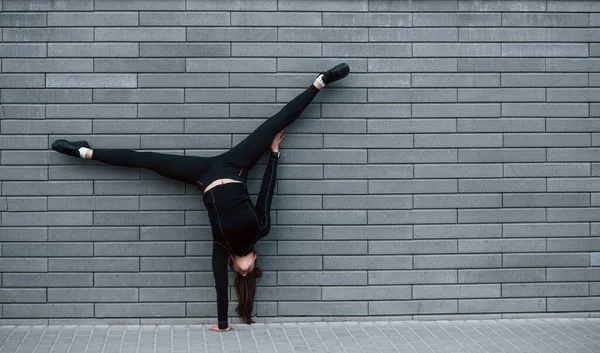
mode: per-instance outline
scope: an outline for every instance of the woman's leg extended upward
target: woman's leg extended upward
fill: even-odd
[[[280,111],[265,121],[244,139],[233,148],[217,157],[240,168],[251,169],[269,147],[276,134],[295,121],[308,106],[320,90],[327,84],[334,82],[347,76],[350,70],[346,63],[342,63],[318,76],[317,80],[302,92],[285,105]]]
[[[320,89],[312,84],[289,102],[277,113],[269,118],[260,125],[242,141],[228,151],[217,157],[240,168],[251,169],[269,147],[277,133],[296,120],[299,116],[311,102]]]

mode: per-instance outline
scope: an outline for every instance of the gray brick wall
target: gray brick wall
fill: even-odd
[[[166,323],[216,322],[216,307],[210,261],[210,228],[199,190],[145,170],[110,166],[60,155],[48,147],[57,138],[87,139],[93,147],[138,149],[185,155],[216,155],[225,152],[312,82],[317,73],[343,61],[350,63],[353,74],[323,90],[298,121],[286,130],[273,209],[271,234],[259,244],[259,265],[264,271],[256,299],[256,321],[372,319],[497,318],[560,316],[600,317],[600,44],[600,1],[521,0],[517,1],[261,0],[0,0],[0,219],[1,323]],[[250,173],[249,192],[255,199],[266,160],[261,160]],[[236,293],[231,289],[230,315],[234,316]]]

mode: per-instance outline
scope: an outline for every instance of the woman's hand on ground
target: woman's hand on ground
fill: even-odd
[[[208,330],[211,330],[219,332],[224,332],[228,331],[232,329],[232,325],[230,323],[227,328],[223,329],[219,329],[218,327],[218,323],[217,325],[214,325],[208,328]]]
[[[279,143],[283,140],[284,136],[283,134],[283,130],[281,130],[275,137],[272,142],[271,146],[271,150],[274,152],[278,152],[279,148]]]

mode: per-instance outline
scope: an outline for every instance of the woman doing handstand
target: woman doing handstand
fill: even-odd
[[[221,155],[210,157],[184,156],[150,152],[141,152],[125,149],[92,149],[86,141],[78,141],[56,140],[52,145],[52,149],[67,155],[100,161],[108,164],[149,169],[166,177],[194,184],[200,188],[203,193],[203,200],[209,215],[213,239],[212,265],[217,295],[218,324],[208,329],[222,332],[232,329],[228,322],[228,288],[227,265],[237,272],[235,283],[239,301],[236,311],[242,322],[249,324],[253,322],[251,315],[257,279],[263,274],[255,264],[257,256],[253,245],[270,232],[270,208],[276,181],[276,168],[279,156],[279,144],[283,137],[283,129],[295,121],[324,86],[347,76],[350,70],[347,64],[342,63],[327,71],[321,73],[311,85],[288,103],[277,113],[265,121],[237,145]],[[265,171],[256,205],[253,205],[246,187],[248,172],[257,162],[270,146],[271,151]]]

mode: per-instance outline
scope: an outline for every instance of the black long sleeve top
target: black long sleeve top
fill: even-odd
[[[245,184],[237,183],[229,183],[210,189],[204,196],[211,222],[213,237],[212,265],[217,297],[218,327],[222,329],[228,328],[228,275],[227,266],[229,262],[230,254],[244,256],[254,251],[253,247],[256,242],[268,234],[270,230],[270,210],[276,182],[276,169],[278,161],[278,153],[271,152],[264,174],[259,194],[255,207],[250,199]]]

